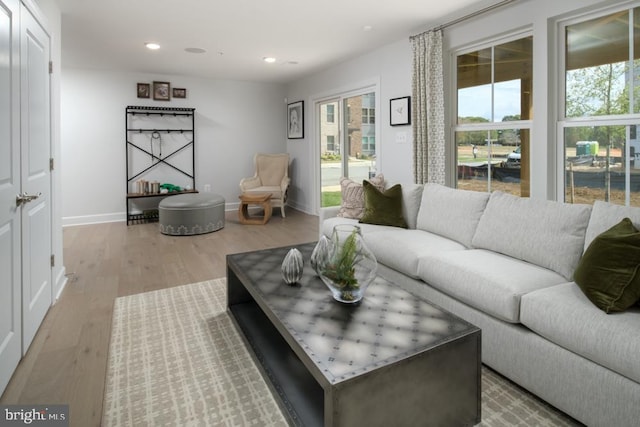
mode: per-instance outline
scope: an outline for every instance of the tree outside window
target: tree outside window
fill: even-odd
[[[564,145],[564,159],[565,179],[563,183],[565,201],[573,203],[593,203],[596,199],[614,203],[640,206],[640,144],[637,137],[637,126],[640,122],[640,62],[640,31],[632,24],[640,22],[640,8],[621,11],[565,26],[565,78],[564,117],[561,121]],[[633,36],[628,35],[633,26]]]

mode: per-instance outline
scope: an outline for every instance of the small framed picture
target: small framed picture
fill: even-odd
[[[410,102],[410,96],[390,99],[390,125],[393,126],[405,125],[409,125],[411,121]]]
[[[157,100],[170,101],[170,82],[163,82],[153,81],[153,99]]]
[[[137,97],[140,98],[150,98],[150,84],[146,83],[137,83]]]
[[[173,98],[186,98],[186,92],[187,92],[185,88],[172,88]]]
[[[292,103],[288,104],[287,109],[287,135],[288,139],[300,139],[304,138],[304,101],[299,101]]]

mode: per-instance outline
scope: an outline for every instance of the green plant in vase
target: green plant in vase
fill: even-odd
[[[351,304],[359,303],[363,299],[365,291],[375,278],[377,263],[375,257],[364,242],[359,226],[343,224],[335,225],[330,241],[322,236],[312,255],[312,263],[318,275],[331,292],[334,299],[342,303]]]
[[[353,292],[360,288],[355,273],[355,266],[358,256],[357,233],[357,229],[354,229],[351,233],[345,240],[342,246],[336,248],[335,252],[331,260],[324,268],[324,275],[333,282],[336,287],[340,290],[342,299],[346,301],[353,301],[355,298]]]

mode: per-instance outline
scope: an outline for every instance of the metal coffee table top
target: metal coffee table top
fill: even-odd
[[[289,249],[294,246],[233,255],[227,257],[237,274],[243,275],[243,282],[256,301],[270,318],[286,329],[330,384],[335,384],[428,350],[478,330],[478,328],[422,299],[411,294],[381,277],[377,277],[367,290],[364,299],[357,305],[348,305],[337,302],[332,297],[329,290],[316,275],[308,262],[315,243],[295,246],[302,252],[305,262],[303,276],[297,285],[290,286],[284,282],[281,272],[281,263]]]

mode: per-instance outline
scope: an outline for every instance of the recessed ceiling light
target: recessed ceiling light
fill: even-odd
[[[160,45],[156,43],[150,42],[145,43],[145,45],[148,49],[155,50],[159,49],[160,47]]]
[[[373,30],[373,27],[369,25],[365,25],[363,28],[363,31],[368,32]]]
[[[272,63],[276,62],[276,58],[272,57],[264,57],[263,60],[268,63]]]
[[[202,48],[194,47],[187,47],[189,48],[185,48],[185,50],[186,52],[199,54],[206,53],[206,50]]]

